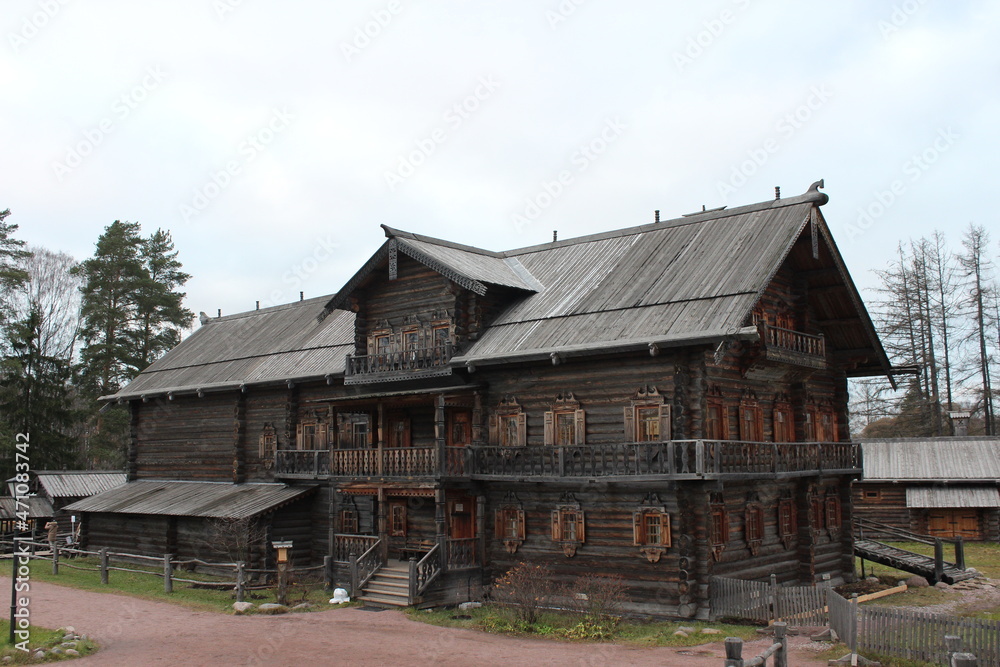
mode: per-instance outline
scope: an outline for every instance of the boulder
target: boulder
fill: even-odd
[[[717,629],[711,628],[704,628],[700,631],[702,635],[703,634],[715,635],[722,634],[722,631]]]
[[[927,579],[919,575],[913,575],[904,581],[908,588],[919,588],[928,587],[929,583]]]
[[[944,582],[939,582],[934,585],[935,589],[942,590],[950,590],[951,587],[946,583]]]
[[[482,607],[482,603],[475,601],[469,601],[471,602],[466,602],[459,604],[459,610],[465,611]]]
[[[80,655],[79,651],[75,649],[70,648],[65,651],[65,655],[71,657],[79,657]]]
[[[260,613],[267,614],[283,614],[288,612],[289,610],[287,606],[275,603],[266,603],[259,605],[258,610]]]
[[[313,607],[312,603],[307,602],[303,602],[292,607],[292,610],[307,610]]]
[[[37,650],[33,655],[32,657],[36,660],[44,660],[46,657],[46,652],[43,650]]]
[[[252,602],[235,602],[232,606],[236,614],[240,615],[245,614],[249,612],[254,609],[255,606]]]
[[[692,626],[679,626],[678,630],[688,634],[694,633],[696,630],[696,628]]]
[[[690,637],[688,633],[680,629],[678,629],[672,634],[677,637],[685,638]]]

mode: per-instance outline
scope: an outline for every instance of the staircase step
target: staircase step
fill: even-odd
[[[400,598],[405,601],[408,597],[408,591],[404,589],[390,589],[377,586],[369,586],[364,589],[363,594],[366,595],[375,595],[396,598]]]
[[[399,583],[372,580],[365,586],[364,590],[376,588],[387,590],[403,592],[405,594],[409,587],[408,582],[400,584]]]
[[[388,572],[383,569],[379,571],[375,574],[373,578],[378,578],[380,577],[390,579],[395,579],[408,580],[409,576],[408,573],[401,573],[390,571]]]
[[[400,598],[392,596],[374,595],[369,595],[367,593],[357,598],[365,602],[370,602],[387,606],[402,607],[408,606],[408,602],[407,598]]]

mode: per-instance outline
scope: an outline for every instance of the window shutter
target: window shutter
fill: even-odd
[[[349,419],[345,419],[342,415],[339,420],[337,432],[337,446],[341,448],[353,448],[352,425]]]
[[[643,526],[642,524],[643,516],[642,512],[633,512],[633,525],[634,545],[644,545]]]
[[[635,424],[635,411],[633,405],[623,407],[623,416],[625,439],[629,442],[633,442],[638,440]]]
[[[585,524],[584,513],[581,511],[577,511],[576,516],[576,538],[579,543],[585,543],[585,534],[584,530]]]
[[[527,442],[526,413],[519,413],[517,417],[518,446],[526,446]]]
[[[661,513],[661,545],[669,548],[672,544],[671,527],[671,523],[670,514],[665,511]]]
[[[551,512],[551,537],[553,541],[561,541],[561,534],[560,513],[557,509]]]
[[[575,445],[581,445],[585,444],[586,440],[585,411],[581,409],[575,411],[574,419],[575,433]]]
[[[489,415],[488,438],[489,445],[499,445],[499,416],[495,413]]]
[[[328,433],[328,425],[324,423],[317,426],[317,449],[325,449],[329,446]]]
[[[548,445],[552,445],[555,443],[554,430],[554,413],[550,411],[546,411],[544,414],[543,444]]]
[[[304,448],[303,437],[303,428],[301,423],[296,425],[296,449],[300,450]]]
[[[375,344],[375,339],[373,336],[369,336],[367,340],[367,352],[370,357],[376,353]]]
[[[496,538],[500,539],[505,537],[504,530],[504,511],[498,508],[495,512],[494,533]]]
[[[659,407],[659,417],[660,439],[662,441],[672,440],[671,406],[662,403]]]
[[[517,539],[521,540],[525,540],[526,531],[526,527],[525,512],[523,509],[517,509]]]

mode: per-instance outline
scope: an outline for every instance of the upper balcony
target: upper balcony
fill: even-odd
[[[603,444],[599,445],[502,447],[496,446],[444,447],[442,455],[436,447],[331,450],[283,450],[276,452],[276,473],[278,477],[316,479],[334,477],[374,480],[456,477],[482,479],[578,479],[582,478],[672,480],[716,479],[735,476],[761,478],[791,477],[821,474],[861,474],[861,452],[858,443],[774,443],[700,440]]]
[[[818,369],[826,368],[826,347],[824,337],[773,326],[765,322],[761,322],[758,327],[766,358],[771,361],[808,367]]]
[[[452,371],[449,363],[453,355],[453,346],[451,341],[428,347],[414,347],[400,351],[392,351],[367,355],[347,355],[344,385],[370,384],[451,375]]]

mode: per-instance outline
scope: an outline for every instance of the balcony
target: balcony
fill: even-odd
[[[481,479],[572,479],[601,478],[675,480],[715,479],[736,476],[762,478],[803,476],[822,473],[859,474],[861,469],[860,446],[856,443],[775,443],[701,440],[602,444],[598,445],[505,447],[493,446],[444,448],[443,466],[436,447],[318,451],[284,450],[276,452],[276,472],[279,477],[317,479],[331,477],[391,479],[459,477]]]
[[[813,335],[787,329],[772,326],[762,322],[759,326],[759,331],[767,359],[776,362],[799,365],[817,369],[822,369],[826,367],[826,357],[825,340],[822,335]]]
[[[448,365],[453,355],[453,347],[450,341],[440,345],[366,355],[347,355],[344,385],[370,384],[451,375],[453,370]]]

